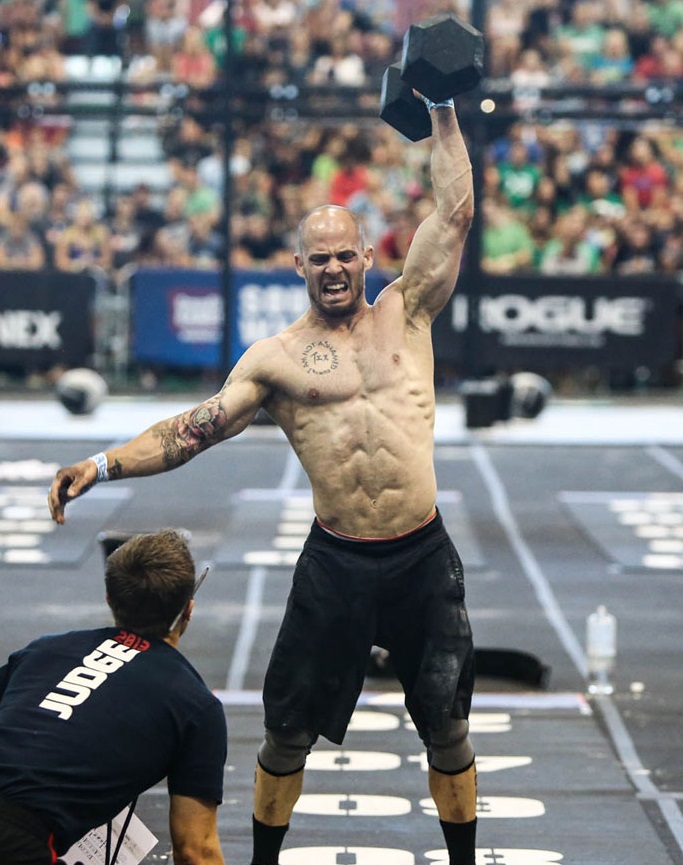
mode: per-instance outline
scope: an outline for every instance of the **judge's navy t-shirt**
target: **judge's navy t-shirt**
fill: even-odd
[[[224,763],[227,755],[227,733],[223,707],[182,654],[162,640],[110,627],[41,637],[13,654],[0,670],[0,796],[37,811],[55,836],[55,848],[60,855],[91,829],[107,822],[141,793],[167,777],[169,793],[218,802],[222,801]]]

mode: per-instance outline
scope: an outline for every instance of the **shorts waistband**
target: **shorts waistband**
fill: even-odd
[[[356,552],[362,555],[382,555],[400,551],[403,547],[407,548],[438,532],[443,530],[443,521],[440,513],[437,508],[427,520],[408,532],[389,538],[358,538],[341,534],[324,526],[317,518],[314,520],[309,538],[314,541],[322,541],[344,549],[350,552]]]
[[[326,525],[316,516],[315,521],[319,527],[332,536],[343,540],[369,544],[381,542],[399,540],[407,537],[417,532],[437,517],[436,507],[429,516],[414,528],[394,536],[389,537],[375,538],[349,535],[337,531]]]

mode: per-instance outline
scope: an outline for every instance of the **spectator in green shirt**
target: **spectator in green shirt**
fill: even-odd
[[[489,197],[484,199],[482,209],[484,220],[482,240],[483,251],[482,268],[485,272],[493,274],[510,274],[531,268],[534,255],[534,243],[530,231],[520,217],[506,204]]]
[[[651,0],[647,4],[649,22],[652,29],[659,34],[669,38],[674,37],[683,26],[683,0]]]
[[[527,149],[523,142],[515,141],[510,148],[509,158],[499,164],[498,168],[500,179],[500,190],[509,205],[515,209],[523,208],[528,210],[532,208],[534,195],[536,188],[541,176],[541,170],[529,160]]]
[[[542,273],[550,275],[568,275],[575,276],[599,273],[602,269],[599,251],[586,239],[587,217],[584,207],[576,206],[563,215],[557,220],[554,231],[555,235],[546,245],[541,255],[540,268]]]

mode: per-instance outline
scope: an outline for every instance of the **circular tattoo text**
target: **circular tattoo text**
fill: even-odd
[[[301,359],[302,365],[308,374],[323,375],[328,374],[338,368],[338,357],[337,352],[328,341],[324,340],[310,343],[304,348]]]

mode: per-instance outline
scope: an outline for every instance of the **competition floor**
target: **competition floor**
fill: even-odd
[[[469,609],[478,648],[528,654],[550,670],[545,687],[504,674],[479,678],[472,719],[479,774],[478,865],[682,865],[683,854],[683,683],[681,678],[683,561],[683,407],[679,405],[619,405],[607,402],[552,402],[538,420],[466,431],[460,404],[438,405],[435,453],[441,511],[465,561]],[[189,401],[160,402],[110,399],[90,418],[74,418],[55,402],[7,400],[0,404],[0,657],[39,634],[108,623],[102,587],[103,555],[95,536],[102,530],[144,531],[171,525],[190,529],[195,558],[213,566],[198,596],[193,622],[181,646],[225,705],[231,739],[219,823],[226,864],[245,865],[250,861],[250,817],[254,756],[263,732],[259,689],[287,595],[292,565],[313,514],[306,480],[282,435],[273,427],[255,427],[167,476],[99,486],[69,508],[66,526],[57,529],[49,520],[44,493],[56,468],[137,433],[153,422],[188,407]],[[424,758],[391,678],[369,678],[342,750],[322,741],[310,757],[304,788],[281,858],[282,865],[424,865],[447,862],[427,785]],[[613,696],[586,698],[585,618],[599,604],[605,604],[618,620],[618,653]],[[136,813],[160,841],[143,862],[169,861],[166,791],[162,786],[142,796]]]

